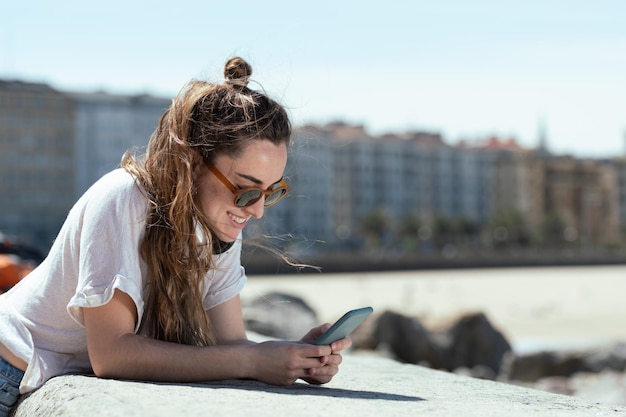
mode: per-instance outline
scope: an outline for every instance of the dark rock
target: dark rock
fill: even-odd
[[[319,321],[315,312],[305,301],[298,297],[275,292],[266,294],[251,301],[243,306],[242,310],[246,329],[256,333],[278,339],[293,340],[299,340],[311,329],[319,325]]]
[[[451,370],[461,367],[471,368],[480,367],[486,367],[492,370],[497,376],[500,372],[503,359],[512,350],[510,344],[499,330],[494,328],[485,315],[480,313],[470,313],[463,316],[446,331],[447,335],[446,339],[449,345],[444,347],[446,369]]]
[[[418,319],[404,316],[400,314],[387,311],[378,316],[372,333],[370,345],[387,348],[398,360],[409,363],[422,364],[435,368],[451,371],[461,368],[466,368],[472,373],[485,379],[495,379],[500,372],[504,358],[511,353],[511,346],[501,332],[494,328],[483,313],[473,313],[462,316],[453,325],[446,329],[438,331],[430,331],[424,327]]]
[[[577,373],[583,372],[588,373],[599,373],[606,370],[620,372],[624,372],[626,368],[626,343],[618,343],[614,345],[582,351],[543,351],[526,355],[515,357],[511,364],[507,377],[511,380],[526,381],[535,381],[547,377],[570,377]]]
[[[543,351],[522,356],[515,357],[511,364],[507,377],[511,380],[526,381],[530,382],[539,380],[541,378],[553,376],[568,377],[576,373],[584,370],[584,363],[582,357],[577,353],[548,351]]]
[[[624,372],[626,369],[626,343],[616,343],[616,344],[591,350],[582,354],[582,358],[584,370],[587,372],[597,373],[606,370],[610,370],[620,372]]]
[[[393,355],[399,360],[404,362],[416,364],[425,362],[431,367],[440,369],[443,365],[443,361],[439,349],[432,341],[429,333],[418,319],[407,317],[397,313],[386,311],[380,315],[376,321],[373,337],[376,341],[376,346],[388,348]]]

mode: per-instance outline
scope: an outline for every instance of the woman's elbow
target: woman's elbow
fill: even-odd
[[[112,379],[121,378],[120,366],[111,358],[106,357],[106,355],[96,354],[92,354],[90,351],[90,361],[93,373],[99,378]]]

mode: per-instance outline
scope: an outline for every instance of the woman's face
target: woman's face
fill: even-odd
[[[236,188],[257,187],[265,190],[282,178],[285,169],[287,158],[287,149],[285,144],[276,145],[268,140],[252,140],[245,147],[242,154],[237,159],[222,154],[216,158],[214,165]],[[234,195],[204,164],[197,180],[198,197],[201,208],[210,225],[216,233],[219,239],[225,242],[232,242],[237,238],[251,217],[262,218],[264,211],[264,197],[248,207],[239,207],[234,204]]]

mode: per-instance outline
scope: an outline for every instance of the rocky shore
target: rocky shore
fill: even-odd
[[[539,389],[555,393],[576,396],[617,405],[626,405],[626,342],[592,349],[565,351],[541,351],[529,354],[516,355],[508,341],[483,313],[473,313],[460,316],[446,327],[429,329],[416,317],[410,317],[389,311],[371,315],[352,335],[354,352],[374,354],[404,363],[414,364],[472,377]],[[244,310],[247,328],[269,338],[296,339],[307,329],[319,321],[315,313],[305,301],[295,296],[278,293],[269,293],[248,303]]]
[[[250,329],[277,338],[298,338],[313,324],[338,318],[346,309],[373,305],[376,313],[352,335],[356,353],[371,354],[454,373],[626,406],[626,332],[623,325],[626,308],[622,295],[626,289],[626,267],[605,267],[585,268],[525,268],[475,271],[471,274],[456,270],[406,273],[335,274],[281,278],[273,276],[252,276],[243,295],[246,308],[244,312]]]

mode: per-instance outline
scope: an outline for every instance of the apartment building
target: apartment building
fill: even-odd
[[[619,183],[626,183],[626,163],[619,172],[616,164],[605,164],[555,156],[522,148],[513,140],[504,141],[492,138],[471,145],[450,146],[437,134],[421,132],[373,137],[361,126],[333,123],[322,126],[306,126],[295,131],[293,149],[287,166],[295,193],[278,206],[267,211],[267,223],[281,226],[268,229],[274,232],[291,233],[303,240],[307,237],[311,250],[361,246],[365,243],[361,232],[363,219],[375,210],[382,212],[391,228],[396,227],[403,217],[411,214],[430,224],[437,218],[464,219],[482,227],[499,213],[514,212],[520,214],[532,230],[540,233],[548,214],[561,213],[565,228],[562,232],[567,238],[595,244],[613,243],[619,240],[620,218],[626,218],[626,211],[620,213],[620,198],[626,201],[626,191],[620,194]],[[311,241],[325,242],[315,248]]]
[[[67,95],[74,101],[75,167],[75,193],[76,199],[104,174],[118,167],[122,156],[126,150],[135,149],[139,152],[143,152],[151,134],[155,129],[162,114],[171,103],[170,99],[155,97],[147,95],[116,95],[103,92],[95,93],[72,93]]]
[[[608,166],[593,160],[578,159],[569,157],[553,157],[543,160],[545,201],[543,209],[544,213],[553,213],[561,217],[571,235],[571,239],[577,238],[583,246],[596,245],[600,243],[617,243],[620,237],[619,179],[618,174],[614,166]]]
[[[611,160],[602,161],[603,165],[607,166],[613,169],[617,178],[617,204],[619,211],[618,217],[620,220],[620,231],[625,231],[624,229],[626,225],[626,157],[618,157]]]
[[[122,155],[128,149],[145,146],[159,119],[172,100],[149,96],[113,95],[105,93],[75,93],[58,91],[45,84],[0,80],[0,195],[3,203],[0,209],[0,231],[32,242],[43,250],[47,250],[58,232],[70,208],[85,190],[102,175],[118,166]]]
[[[382,213],[392,230],[409,214],[431,224],[437,217],[465,219],[479,225],[486,225],[497,213],[508,210],[520,213],[533,228],[540,228],[548,214],[559,213],[568,229],[568,237],[590,245],[620,241],[620,226],[626,218],[626,163],[621,159],[600,162],[552,156],[546,150],[535,152],[520,148],[513,140],[502,141],[492,138],[473,144],[449,145],[437,133],[421,132],[376,136],[370,135],[364,127],[340,123],[304,126],[295,130],[285,175],[292,188],[291,194],[281,203],[268,209],[258,228],[246,228],[247,236],[266,234],[286,237],[282,244],[296,250],[357,248],[363,245],[363,220],[374,212]],[[18,235],[47,250],[74,202],[99,177],[118,166],[122,155],[127,149],[144,147],[171,99],[147,96],[116,95],[104,93],[74,93],[57,91],[44,84],[0,80],[0,195],[3,203],[0,209],[0,231],[9,235]]]
[[[325,242],[317,248],[356,247],[362,245],[362,227],[364,218],[376,211],[382,213],[390,229],[397,228],[405,216],[414,215],[430,223],[437,217],[465,218],[476,223],[484,222],[492,215],[491,190],[492,156],[487,153],[471,152],[445,144],[440,135],[422,132],[374,137],[368,134],[362,126],[353,126],[339,123],[320,126],[305,126],[294,133],[294,144],[287,169],[293,190],[292,195],[278,206],[267,211],[265,224],[272,233],[292,233],[296,236],[304,236],[308,242],[314,241]]]
[[[74,189],[73,185],[75,152],[74,147],[74,102],[70,97],[44,84],[0,79],[0,200],[0,231],[8,235],[19,236],[37,245],[43,250],[47,250],[63,222],[74,200]]]

